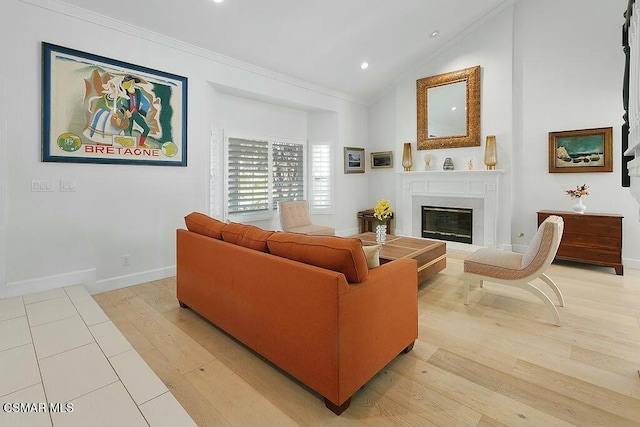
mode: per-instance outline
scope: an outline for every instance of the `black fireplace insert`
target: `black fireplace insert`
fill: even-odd
[[[472,244],[472,214],[473,210],[469,208],[422,206],[422,237]]]

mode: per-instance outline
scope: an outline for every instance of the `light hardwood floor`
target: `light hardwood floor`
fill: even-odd
[[[199,426],[222,425],[307,425],[518,426],[593,425],[622,426],[640,426],[640,270],[626,269],[624,277],[614,275],[612,269],[565,263],[553,263],[548,272],[565,294],[566,307],[559,308],[563,327],[553,326],[551,312],[536,298],[527,292],[487,282],[484,289],[472,288],[470,306],[463,305],[462,287],[463,253],[448,253],[447,269],[419,286],[419,337],[411,353],[399,356],[356,393],[348,410],[338,417],[326,409],[320,397],[188,309],[180,308],[175,297],[175,279],[171,278],[95,295],[100,306],[176,397]]]

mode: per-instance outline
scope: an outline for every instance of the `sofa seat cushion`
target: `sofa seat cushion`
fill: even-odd
[[[185,223],[188,230],[200,234],[220,240],[222,239],[221,230],[227,224],[223,222],[198,212],[193,212],[185,216]]]
[[[267,240],[274,232],[261,229],[261,228],[251,225],[236,223],[232,222],[224,226],[221,231],[223,241],[268,253],[269,253],[269,249],[267,245]]]
[[[358,283],[365,280],[368,275],[367,261],[360,240],[355,238],[345,238],[334,236],[326,236],[312,235],[284,232],[275,232],[267,240],[267,244],[271,253],[275,255],[334,271],[344,274],[348,283]]]

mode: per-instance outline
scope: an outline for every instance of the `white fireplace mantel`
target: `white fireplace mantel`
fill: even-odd
[[[396,229],[399,234],[420,237],[421,233],[420,214],[416,211],[421,209],[420,205],[430,200],[441,200],[447,198],[458,203],[465,200],[474,205],[474,226],[480,233],[477,240],[474,231],[474,244],[490,247],[497,247],[497,239],[499,199],[499,187],[502,170],[454,170],[452,171],[419,171],[397,172],[397,193],[401,198],[395,202],[399,205],[396,210]],[[475,224],[477,218],[481,224]]]

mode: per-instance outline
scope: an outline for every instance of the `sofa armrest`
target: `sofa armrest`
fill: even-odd
[[[350,285],[348,290],[340,297],[339,307],[340,385],[340,403],[348,398],[414,341],[418,337],[417,270],[417,262],[412,259],[398,259],[371,270],[367,279],[361,283]]]

